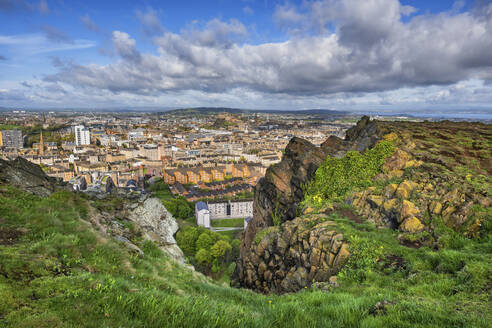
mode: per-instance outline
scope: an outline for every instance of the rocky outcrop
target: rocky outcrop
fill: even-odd
[[[157,198],[148,198],[143,201],[135,203],[131,205],[132,208],[128,215],[128,219],[138,224],[144,233],[145,238],[154,241],[162,250],[181,263],[185,263],[184,254],[178,246],[174,238],[174,234],[178,231],[179,228],[177,223],[173,217],[166,209],[163,205],[161,200]]]
[[[58,190],[65,189],[69,189],[65,184],[54,178],[47,176],[39,166],[30,162],[23,158],[19,157],[12,161],[7,161],[0,159],[0,183],[13,185],[18,188],[42,197],[45,197]]]
[[[259,232],[243,260],[236,269],[236,278],[232,281],[232,285],[245,287],[265,293],[273,292],[278,293],[295,292],[305,287],[309,287],[314,282],[329,282],[331,277],[337,274],[349,255],[348,245],[345,240],[344,235],[337,231],[334,222],[328,221],[325,215],[314,215],[308,217],[298,218],[284,223],[280,226],[267,227]]]
[[[368,221],[379,227],[389,227],[400,230],[399,240],[402,244],[412,247],[428,246],[436,248],[440,247],[439,227],[444,224],[467,237],[474,238],[487,235],[490,228],[490,215],[492,176],[489,145],[492,141],[491,125],[462,122],[392,122],[372,121],[365,116],[357,125],[347,131],[345,140],[331,136],[318,148],[301,139],[295,138],[291,140],[280,163],[269,168],[264,178],[260,180],[255,190],[254,217],[244,233],[241,248],[241,253],[232,280],[236,286],[242,286],[265,292],[271,291],[280,292],[291,291],[310,282],[304,279],[318,278],[305,265],[306,256],[311,256],[307,247],[299,251],[293,243],[289,247],[298,250],[302,264],[293,266],[278,254],[278,244],[285,243],[279,234],[299,213],[299,202],[304,198],[302,186],[311,180],[316,170],[326,156],[342,157],[350,150],[362,151],[373,146],[380,140],[391,141],[397,150],[385,162],[380,173],[373,178],[373,184],[365,189],[353,190],[343,201],[353,207],[353,214],[361,221]],[[277,255],[272,264],[283,268],[273,279],[269,269],[271,251]],[[254,242],[265,233],[269,234],[267,252]],[[304,214],[313,213],[311,209],[304,209]],[[329,267],[334,272],[338,269]]]
[[[338,157],[345,155],[350,150],[363,150],[374,145],[377,141],[380,135],[378,122],[372,121],[366,116],[361,119],[358,124],[347,131],[345,140],[331,135],[319,148],[315,146],[306,140],[294,137],[290,141],[285,150],[281,162],[269,167],[264,178],[260,179],[255,189],[253,219],[248,225],[243,235],[240,256],[237,267],[244,267],[243,259],[246,258],[256,234],[261,230],[267,227],[294,219],[298,215],[299,203],[304,199],[303,186],[311,180],[319,166],[328,155]],[[240,272],[236,270],[233,278],[238,280],[237,276]]]

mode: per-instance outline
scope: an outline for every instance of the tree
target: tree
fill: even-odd
[[[205,232],[203,233],[201,233],[196,242],[196,248],[197,250],[204,249],[208,251],[214,245],[214,241],[210,235],[209,233]]]
[[[196,250],[196,242],[198,238],[199,234],[197,228],[195,227],[186,227],[185,229],[178,232],[176,236],[176,240],[179,247],[181,248],[185,255],[189,256],[193,256],[195,254]]]
[[[232,249],[231,245],[226,241],[224,240],[219,240],[211,247],[210,252],[212,256],[215,260],[220,261],[224,259],[225,258],[227,253],[229,253]]]
[[[201,265],[207,267],[209,266],[212,260],[212,258],[210,252],[204,249],[200,249],[195,255],[195,257],[194,257],[196,262]]]

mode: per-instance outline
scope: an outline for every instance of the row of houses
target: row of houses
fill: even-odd
[[[183,195],[187,200],[191,201],[195,201],[203,199],[209,199],[213,198],[217,199],[231,197],[235,196],[240,193],[247,192],[253,192],[253,186],[249,184],[241,184],[239,185],[234,185],[227,189],[215,190],[207,190],[209,191],[201,190],[192,190]]]
[[[228,175],[232,176],[234,178],[247,178],[251,176],[251,173],[248,166],[244,164],[238,164],[236,165],[232,165],[232,172],[227,172],[226,166],[206,167],[182,168],[164,170],[163,178],[166,183],[172,185],[176,183],[187,184],[191,184],[209,183],[213,181],[224,181]]]

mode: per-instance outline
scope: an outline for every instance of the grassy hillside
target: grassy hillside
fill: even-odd
[[[395,232],[389,229],[377,229],[368,223],[359,223],[337,216],[310,215],[312,220],[334,220],[346,234],[352,236],[352,258],[338,280],[339,285],[328,292],[309,287],[300,293],[280,296],[256,294],[250,291],[230,288],[178,265],[167,258],[153,243],[141,241],[138,245],[145,252],[143,256],[132,253],[119,242],[105,238],[91,226],[88,220],[95,211],[89,200],[78,194],[61,192],[44,199],[28,194],[8,186],[0,186],[0,313],[0,326],[11,327],[330,327],[489,327],[492,320],[490,293],[492,285],[492,242],[489,235],[477,240],[466,239],[442,225],[442,234],[454,242],[449,248],[435,251],[425,247],[414,249],[402,246],[398,243]]]

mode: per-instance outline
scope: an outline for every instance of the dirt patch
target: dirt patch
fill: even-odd
[[[355,213],[350,209],[344,208],[338,208],[335,212],[344,217],[359,224],[361,224],[365,222],[365,220]]]
[[[9,246],[15,244],[15,243],[20,237],[23,233],[21,231],[14,229],[10,229],[6,227],[1,227],[0,230],[0,245],[5,246]]]
[[[404,271],[408,268],[407,267],[405,260],[401,257],[396,255],[389,255],[384,258],[381,261],[383,265],[383,269],[390,269],[394,272],[400,271]]]

